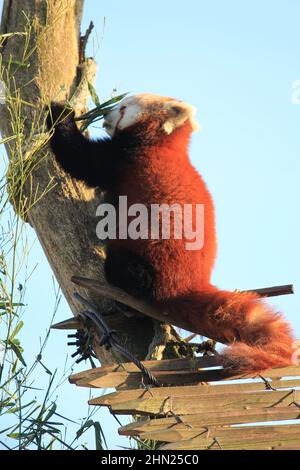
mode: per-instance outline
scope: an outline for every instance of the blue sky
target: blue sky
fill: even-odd
[[[300,5],[297,0],[269,0],[248,2],[215,0],[208,2],[202,0],[141,2],[136,0],[103,2],[86,0],[83,27],[84,31],[90,20],[94,21],[98,40],[91,41],[88,54],[95,55],[99,65],[96,88],[102,100],[108,99],[114,87],[119,92],[149,92],[171,96],[190,102],[198,108],[198,119],[202,127],[201,132],[194,134],[191,146],[191,159],[206,181],[215,200],[219,250],[212,281],[222,289],[247,289],[294,283],[296,295],[280,297],[270,300],[292,323],[297,337],[300,337],[299,307],[300,267],[299,242],[300,235],[299,212],[300,191],[299,176],[299,132],[300,106],[292,103],[292,83],[300,78],[299,47],[299,25]],[[27,297],[28,307],[23,339],[28,346],[27,355],[37,351],[39,339],[50,319],[54,296],[51,272],[37,241],[31,254],[31,264],[39,263],[29,285]],[[60,392],[60,401],[65,412],[75,418],[84,413],[87,392],[66,384]],[[55,367],[63,365],[67,349],[64,334],[54,332],[45,354],[45,362]],[[111,447],[126,445],[126,441],[117,436],[116,426],[106,412],[101,419]],[[62,301],[56,320],[61,320],[70,316],[69,307]],[[103,17],[107,18],[103,37]]]

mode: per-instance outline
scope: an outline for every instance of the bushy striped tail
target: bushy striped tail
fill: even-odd
[[[165,306],[169,312],[169,317],[172,318],[172,309],[184,312],[193,327],[193,331],[226,344],[230,347],[223,349],[222,356],[224,368],[247,374],[257,373],[269,368],[287,366],[292,364],[293,347],[294,339],[290,326],[282,314],[278,313],[263,299],[253,292],[232,292],[219,290],[210,285],[206,290],[167,300]]]

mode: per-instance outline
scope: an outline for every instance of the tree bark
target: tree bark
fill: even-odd
[[[19,96],[23,101],[20,111],[23,128],[17,130],[23,134],[24,147],[21,152],[15,146],[15,140],[8,143],[6,148],[13,167],[11,177],[15,182],[16,158],[20,168],[29,154],[30,169],[21,180],[18,196],[22,202],[13,198],[16,206],[27,205],[28,210],[27,219],[34,229],[61,288],[75,316],[82,308],[73,298],[74,286],[70,279],[74,275],[103,280],[103,248],[96,236],[96,208],[103,199],[100,190],[89,189],[85,185],[70,178],[58,167],[48,148],[38,152],[32,150],[36,134],[44,132],[45,105],[53,101],[63,101],[71,97],[75,110],[79,115],[85,108],[88,95],[87,79],[93,81],[95,74],[95,62],[90,58],[80,65],[80,25],[84,0],[4,0],[0,34],[29,31],[31,36],[17,35],[6,38],[1,51],[7,85],[13,97]],[[100,309],[110,312],[109,322],[111,327],[116,329],[129,349],[140,359],[144,359],[155,336],[166,337],[166,327],[144,316],[137,318],[126,318],[122,313],[115,313],[111,302],[90,291],[80,288],[79,292]],[[16,133],[16,129],[11,113],[16,101],[9,98],[5,105],[0,105],[0,129],[4,138]],[[103,364],[113,360],[111,353],[96,345],[96,340],[95,345],[97,356]],[[167,336],[174,340],[172,331]],[[30,40],[24,53],[27,39]],[[34,133],[31,129],[34,122]]]

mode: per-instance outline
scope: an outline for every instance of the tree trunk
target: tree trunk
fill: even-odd
[[[80,50],[80,25],[84,0],[4,0],[1,28],[1,34],[27,31],[27,35],[16,35],[6,38],[1,51],[4,68],[3,78],[10,90],[6,105],[0,105],[1,133],[4,138],[14,134],[23,135],[21,150],[14,139],[7,144],[7,152],[10,159],[10,169],[8,175],[8,182],[13,188],[11,195],[15,208],[26,216],[36,233],[51,266],[74,315],[83,309],[73,298],[74,286],[70,280],[72,276],[77,275],[95,279],[103,279],[103,248],[96,236],[96,208],[103,199],[100,190],[89,189],[85,185],[66,176],[56,163],[47,146],[41,151],[36,152],[40,144],[37,134],[44,132],[45,105],[53,101],[63,101],[72,97],[72,103],[77,113],[83,113],[88,95],[87,79],[93,82],[96,66],[91,58],[79,64]],[[80,293],[102,310],[110,311],[109,322],[111,327],[116,329],[128,347],[138,358],[143,359],[147,356],[149,348],[155,337],[175,338],[171,330],[147,317],[127,318],[122,314],[113,312],[113,304],[94,293],[80,288]],[[95,341],[96,354],[103,364],[113,360],[111,353],[98,346]],[[19,92],[22,101],[19,118],[11,117],[16,115],[16,99]],[[18,199],[15,188],[18,176]],[[18,125],[18,118],[24,126]]]

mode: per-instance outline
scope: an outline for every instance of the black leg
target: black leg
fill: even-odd
[[[107,281],[112,284],[124,290],[129,294],[135,297],[142,298],[147,298],[151,297],[154,277],[154,271],[152,266],[143,258],[130,251],[122,249],[108,249],[107,256],[104,267]]]

